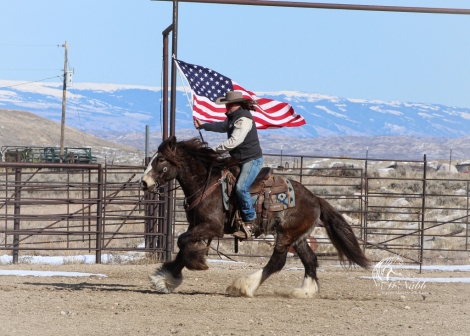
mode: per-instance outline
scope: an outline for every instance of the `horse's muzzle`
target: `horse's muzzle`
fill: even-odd
[[[142,178],[140,182],[140,187],[143,191],[150,192],[151,192],[158,189],[159,185],[158,181],[155,180],[155,181],[147,176],[146,176]]]
[[[140,188],[145,191],[148,189],[148,186],[146,181],[140,181]]]

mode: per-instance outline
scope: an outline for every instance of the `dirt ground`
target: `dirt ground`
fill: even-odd
[[[393,290],[383,291],[375,286],[373,280],[360,278],[371,275],[371,271],[349,270],[334,266],[326,266],[319,269],[320,292],[315,299],[290,299],[287,294],[292,288],[300,286],[303,276],[303,270],[286,270],[300,265],[291,260],[281,273],[275,275],[262,285],[254,299],[225,296],[225,288],[236,278],[250,274],[262,267],[260,263],[233,264],[223,263],[210,263],[209,271],[197,272],[184,271],[185,281],[173,294],[156,294],[150,286],[148,277],[158,265],[86,265],[82,264],[57,266],[45,265],[1,265],[0,269],[14,269],[52,271],[69,271],[106,274],[107,278],[91,277],[58,277],[0,276],[0,335],[238,335],[470,335],[470,283],[426,283],[425,287],[414,292],[405,288],[398,293]],[[427,271],[420,275],[411,270],[413,277],[470,277],[469,273]]]

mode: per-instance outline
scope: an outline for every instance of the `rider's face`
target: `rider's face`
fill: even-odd
[[[236,111],[240,106],[239,104],[231,103],[225,105],[226,107],[226,113],[230,113]]]

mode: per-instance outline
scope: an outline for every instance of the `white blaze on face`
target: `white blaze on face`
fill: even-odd
[[[143,174],[142,175],[140,179],[139,184],[141,184],[141,183],[146,176],[152,169],[152,164],[155,158],[157,157],[158,153],[158,151],[152,158]]]

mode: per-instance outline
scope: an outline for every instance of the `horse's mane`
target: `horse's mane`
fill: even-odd
[[[203,166],[207,169],[211,168],[214,170],[221,170],[238,165],[239,160],[229,157],[224,157],[217,153],[204,142],[197,138],[175,142],[176,138],[169,138],[161,143],[158,149],[168,161],[175,165],[180,165],[185,164],[185,159],[188,157],[192,157],[204,165]]]

